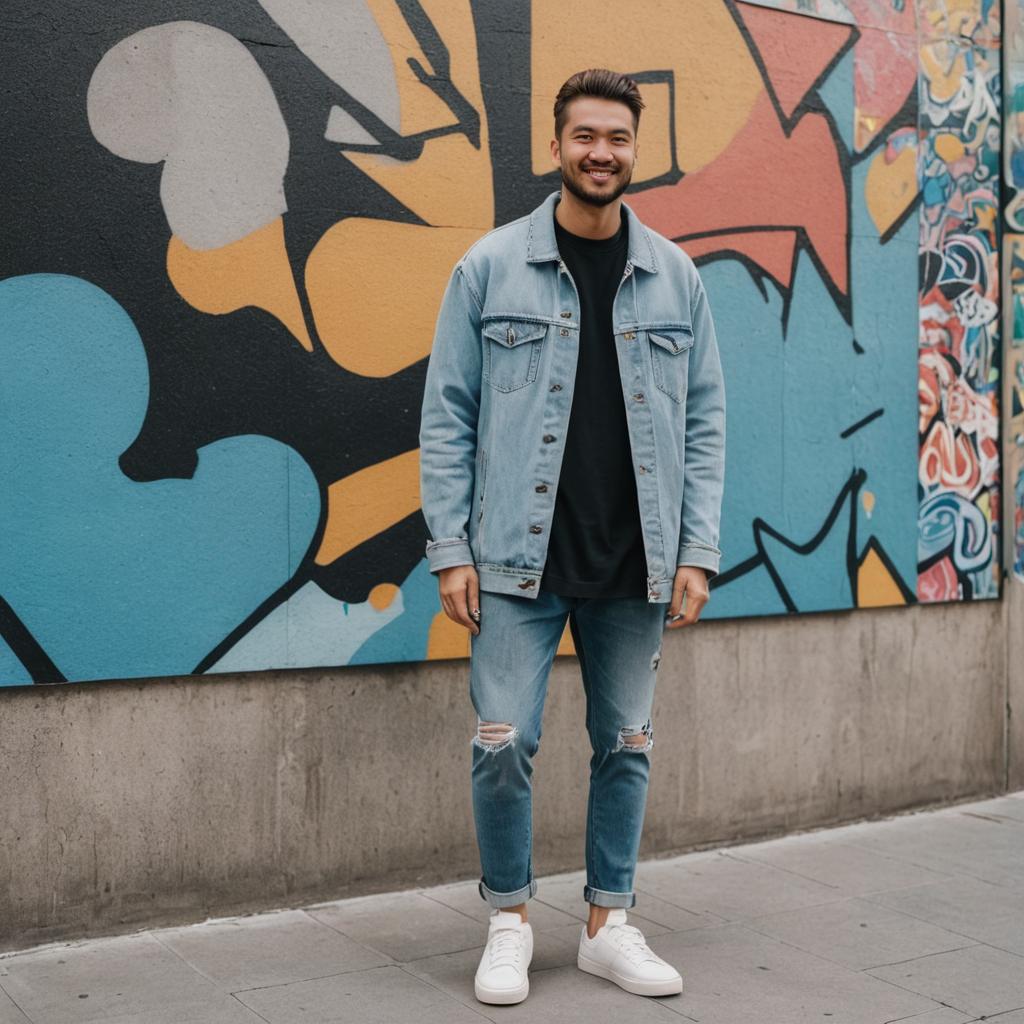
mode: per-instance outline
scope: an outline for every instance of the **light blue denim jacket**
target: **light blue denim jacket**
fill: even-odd
[[[476,565],[481,590],[536,598],[545,561],[573,395],[580,334],[580,304],[576,287],[557,250],[553,214],[561,193],[553,192],[533,213],[486,233],[456,264],[444,294],[427,369],[419,435],[421,503],[431,537],[425,550],[431,572],[458,565]],[[724,478],[725,392],[716,336],[706,293],[693,260],[674,243],[645,226],[626,203],[630,249],[611,313],[634,467],[646,560],[649,603],[668,603],[677,565],[703,566],[711,577],[720,570],[719,527]]]

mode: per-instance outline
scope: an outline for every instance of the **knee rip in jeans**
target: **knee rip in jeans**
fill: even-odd
[[[612,753],[624,750],[635,753],[651,751],[653,744],[653,731],[650,718],[641,728],[624,727],[620,729],[617,744]]]
[[[518,729],[510,723],[489,722],[480,720],[478,724],[478,730],[472,741],[473,745],[477,746],[489,753],[496,753],[513,743],[518,734]]]

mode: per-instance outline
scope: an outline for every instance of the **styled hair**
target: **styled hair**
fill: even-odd
[[[645,105],[641,97],[637,83],[627,75],[607,69],[594,68],[576,72],[560,88],[554,103],[555,135],[559,140],[568,117],[567,109],[570,102],[579,97],[589,96],[621,102],[630,108],[633,117],[634,135],[638,130],[640,114]]]

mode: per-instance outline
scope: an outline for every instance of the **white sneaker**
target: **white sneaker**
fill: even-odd
[[[592,938],[588,937],[586,924],[582,929],[577,962],[581,970],[612,981],[631,993],[650,997],[682,993],[682,978],[678,971],[651,950],[639,929],[626,923],[626,911],[620,907],[609,910],[606,922]]]
[[[533,938],[531,925],[523,920],[518,912],[511,912],[495,909],[490,916],[488,939],[475,976],[475,995],[481,1002],[495,1004],[510,1004],[520,1002],[525,999],[529,991],[528,968],[533,954]]]

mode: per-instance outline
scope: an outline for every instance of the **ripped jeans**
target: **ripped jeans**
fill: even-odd
[[[542,591],[533,599],[480,591],[480,635],[471,637],[470,695],[478,717],[478,730],[472,741],[472,789],[474,816],[482,870],[479,893],[493,908],[515,906],[535,895],[537,887],[532,868],[532,759],[537,752],[550,670],[567,618],[580,663],[586,699],[586,724],[592,749],[586,831],[584,900],[600,906],[630,908],[636,903],[633,885],[646,802],[653,735],[650,719],[667,606],[639,598],[596,598],[566,597]]]

